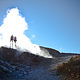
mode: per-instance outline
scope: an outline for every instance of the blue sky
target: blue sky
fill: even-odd
[[[69,52],[80,53],[80,34],[79,36],[80,32],[80,0],[0,0],[0,26],[3,22],[3,18],[7,15],[6,14],[7,9],[15,8],[15,7],[19,8],[20,12],[21,13],[24,18],[25,16],[26,22],[27,20],[29,30],[24,32],[26,33],[25,34],[30,38],[31,38],[32,43],[38,44],[39,45],[48,47],[56,49],[60,51],[61,52]],[[35,35],[35,38],[32,39],[31,36],[32,34]]]

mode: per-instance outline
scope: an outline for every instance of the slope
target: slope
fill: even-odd
[[[63,54],[56,50],[48,48],[42,47],[41,46],[41,50],[43,50],[45,52],[45,48],[47,50],[49,54],[53,56],[52,58],[46,58],[42,56],[36,55],[28,52],[24,52],[9,48],[3,47],[1,47],[0,50],[0,79],[3,80],[60,80],[59,76],[56,73],[56,66],[59,64],[68,60],[73,56],[75,56],[78,54]],[[43,53],[45,54],[47,53],[45,53]]]

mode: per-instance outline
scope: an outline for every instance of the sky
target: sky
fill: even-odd
[[[80,0],[13,0],[15,1],[11,0],[0,0],[0,27],[3,23],[4,22],[4,18],[5,18],[7,13],[6,13],[8,9],[17,8],[19,9],[20,13],[25,19],[25,22],[26,20],[28,26],[28,30],[25,30],[24,34],[30,39],[33,44],[37,44],[38,45],[47,47],[59,50],[60,52],[64,52],[68,53],[66,52],[75,53],[80,53],[80,35],[79,37],[80,31]]]

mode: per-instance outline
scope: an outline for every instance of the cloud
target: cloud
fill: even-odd
[[[36,37],[36,36],[37,35],[33,34],[31,35],[32,39]]]
[[[0,46],[5,46],[10,47],[10,36],[13,35],[17,37],[17,47],[21,48],[22,49],[27,49],[27,50],[32,52],[33,53],[39,53],[40,51],[40,49],[38,45],[34,44],[33,45],[29,38],[25,35],[24,36],[24,31],[27,30],[28,30],[28,23],[26,22],[24,17],[21,17],[23,16],[19,13],[19,9],[17,8],[11,8],[13,9],[9,9],[7,12],[7,14],[3,21],[3,23],[0,27]],[[35,38],[35,35],[32,35],[33,38]]]

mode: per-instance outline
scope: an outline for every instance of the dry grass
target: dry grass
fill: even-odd
[[[57,72],[60,76],[61,74],[62,79],[65,80],[80,80],[80,56],[75,56],[77,57],[72,57],[68,62],[61,64],[58,66],[57,67]]]

